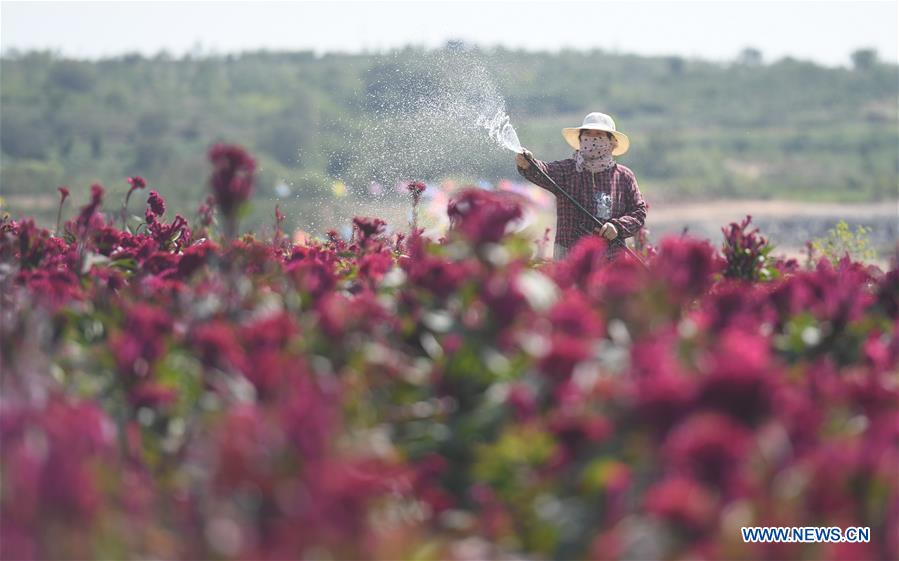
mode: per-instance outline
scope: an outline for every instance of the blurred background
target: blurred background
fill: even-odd
[[[71,186],[75,204],[83,204],[94,181],[108,188],[107,209],[116,208],[128,187],[126,177],[140,175],[166,198],[172,210],[192,219],[206,194],[207,148],[216,141],[243,144],[258,160],[258,177],[247,227],[260,231],[270,228],[278,204],[298,235],[348,229],[354,215],[381,216],[397,229],[406,229],[410,211],[404,181],[421,180],[428,184],[420,223],[439,231],[448,198],[456,187],[470,184],[522,192],[534,203],[524,225],[537,236],[553,226],[553,197],[521,180],[511,154],[492,141],[477,119],[508,115],[524,145],[545,161],[571,156],[559,129],[578,125],[588,111],[608,112],[631,139],[631,150],[618,160],[633,169],[650,207],[647,224],[652,238],[685,230],[719,240],[720,227],[747,214],[782,248],[793,252],[841,220],[870,228],[871,241],[882,250],[896,243],[899,216],[899,85],[896,2],[480,2],[476,3],[338,2],[135,2],[107,3],[3,2],[0,74],[0,194],[4,210],[52,226],[56,216],[59,184]],[[131,213],[142,214],[141,202],[134,198]]]

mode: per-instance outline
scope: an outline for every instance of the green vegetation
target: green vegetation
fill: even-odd
[[[408,62],[437,54],[409,48],[386,55],[315,55],[310,52],[258,52],[216,57],[124,56],[96,61],[66,60],[47,52],[9,53],[2,60],[2,159],[0,189],[11,212],[36,215],[46,223],[55,218],[56,185],[72,185],[76,205],[85,200],[90,182],[102,182],[114,196],[127,190],[126,176],[141,175],[170,201],[174,210],[191,216],[206,187],[194,178],[207,176],[205,153],[211,142],[240,142],[259,157],[259,181],[250,223],[270,225],[273,203],[280,202],[290,218],[299,221],[312,196],[320,209],[334,179],[356,170],[356,177],[368,175],[348,142],[372,119],[387,118],[399,99],[428,95],[429,77],[397,73]],[[545,160],[569,155],[558,129],[580,122],[586,111],[599,110],[610,113],[631,137],[633,149],[619,161],[635,169],[643,189],[656,200],[741,197],[816,200],[871,201],[895,199],[899,174],[897,120],[897,66],[878,62],[876,53],[866,49],[852,54],[853,69],[823,67],[789,58],[765,64],[759,52],[749,48],[730,64],[671,57],[639,57],[599,51],[544,53],[491,49],[459,54],[478,57],[494,77],[523,143]],[[480,171],[472,172],[471,162],[458,161],[455,168],[422,169],[417,179],[428,180],[481,173],[486,180],[516,176],[511,156],[499,149],[478,159]],[[291,186],[292,194],[287,201],[277,199],[277,184]]]
[[[848,255],[851,260],[869,262],[877,258],[876,250],[871,246],[869,239],[870,229],[859,225],[854,232],[844,220],[840,220],[835,227],[829,230],[826,236],[812,241],[810,245],[810,256],[826,257],[836,266],[842,258]]]

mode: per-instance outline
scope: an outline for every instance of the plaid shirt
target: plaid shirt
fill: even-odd
[[[646,204],[641,194],[633,170],[617,162],[608,170],[594,173],[589,171],[577,172],[574,158],[545,163],[539,160],[535,161],[557,184],[594,215],[598,216],[598,194],[608,194],[611,199],[611,218],[607,221],[615,225],[619,236],[612,242],[612,246],[623,246],[625,238],[635,235],[643,226],[646,216]],[[517,168],[520,174],[535,184],[556,194],[557,217],[556,232],[556,242],[567,251],[583,236],[591,234],[596,224],[563,195],[555,193],[554,187],[531,166],[524,170]]]

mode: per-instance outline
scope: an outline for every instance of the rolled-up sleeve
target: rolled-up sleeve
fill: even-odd
[[[646,203],[641,193],[634,174],[628,174],[625,184],[621,186],[624,190],[624,198],[626,202],[626,210],[621,216],[609,220],[619,232],[619,236],[623,238],[630,237],[636,235],[643,226],[647,215]]]

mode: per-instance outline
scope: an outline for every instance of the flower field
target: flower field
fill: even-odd
[[[0,218],[0,270],[2,385],[0,396],[0,556],[4,559],[713,559],[899,559],[899,263],[886,272],[848,259],[800,264],[772,257],[766,240],[746,221],[724,227],[722,244],[676,236],[640,250],[646,266],[627,256],[608,262],[601,238],[584,239],[559,263],[532,260],[532,241],[506,230],[523,212],[514,194],[470,189],[460,192],[447,206],[452,227],[443,239],[428,239],[418,230],[390,233],[379,218],[356,218],[353,237],[292,244],[276,209],[271,237],[240,233],[239,219],[253,188],[255,161],[239,147],[220,145],[210,149],[210,194],[192,221],[167,215],[163,197],[152,191],[138,220],[127,213],[149,186],[134,177],[125,204],[104,200],[104,188],[94,185],[90,202],[64,221],[68,190],[62,187],[58,236],[26,219]],[[868,526],[870,543],[743,544],[741,526]],[[417,206],[424,185],[412,183],[409,203]]]

